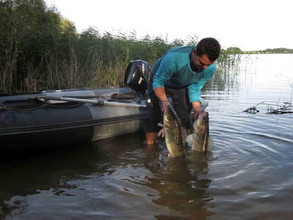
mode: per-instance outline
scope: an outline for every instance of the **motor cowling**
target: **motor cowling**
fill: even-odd
[[[124,80],[124,85],[130,88],[138,93],[143,95],[147,91],[150,74],[151,72],[149,64],[145,61],[141,60],[135,60],[130,62],[126,70]]]

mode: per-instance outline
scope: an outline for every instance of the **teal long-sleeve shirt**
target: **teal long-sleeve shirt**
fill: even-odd
[[[192,70],[190,64],[190,55],[195,46],[187,46],[185,47],[176,47],[169,50],[159,59],[155,63],[152,70],[154,74],[153,83],[153,89],[160,87],[169,87],[178,88],[187,86],[190,102],[196,102],[200,101],[201,90],[205,84],[214,74],[216,70],[216,64],[212,64],[202,71],[197,73]]]

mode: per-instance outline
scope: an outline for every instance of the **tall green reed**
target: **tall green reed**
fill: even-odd
[[[65,41],[62,39],[54,38],[53,47],[42,53],[37,63],[32,57],[27,56],[22,58],[26,61],[21,68],[26,70],[26,74],[20,80],[19,86],[12,81],[12,77],[16,70],[17,54],[10,55],[10,59],[6,59],[7,65],[5,77],[1,82],[6,82],[1,84],[1,88],[9,88],[3,91],[9,92],[13,90],[19,92],[34,91],[48,89],[59,89],[89,87],[108,87],[113,86],[115,87],[123,85],[124,74],[127,66],[131,60],[140,59],[147,61],[151,65],[170,48],[176,46],[158,37],[152,39],[148,36],[142,39],[138,39],[133,36],[126,36],[125,34],[115,35],[108,32],[100,36],[98,30],[90,29],[83,33]],[[239,61],[236,54],[229,54],[223,51],[217,62],[219,67],[220,71],[226,73],[229,68]]]

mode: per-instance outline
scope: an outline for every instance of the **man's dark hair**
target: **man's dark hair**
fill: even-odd
[[[221,47],[219,43],[216,39],[212,38],[203,38],[203,39],[199,41],[199,42],[196,46],[196,55],[200,56],[200,57],[205,54],[206,54],[210,61],[214,61],[219,57],[221,49]]]

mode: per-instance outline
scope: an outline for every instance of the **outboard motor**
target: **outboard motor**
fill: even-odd
[[[128,86],[130,88],[138,93],[138,95],[143,95],[146,93],[148,86],[149,78],[151,74],[150,66],[149,65],[146,61],[140,60],[135,60],[130,62],[126,70],[124,80],[124,85]]]

